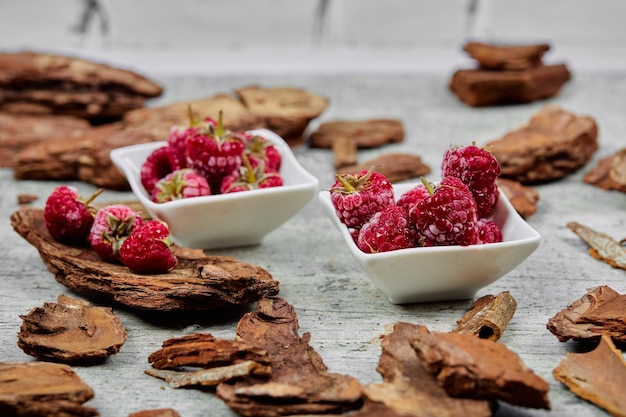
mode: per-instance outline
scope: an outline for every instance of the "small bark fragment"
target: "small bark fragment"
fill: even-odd
[[[539,193],[535,188],[521,184],[520,182],[504,178],[498,177],[496,182],[501,191],[505,194],[511,204],[522,218],[526,219],[536,213],[537,209],[537,203],[540,197]]]
[[[113,313],[111,308],[92,306],[87,302],[59,294],[57,303],[44,303],[43,307],[37,307],[31,310],[27,315],[21,316],[23,323],[18,334],[18,346],[28,354],[42,360],[50,360],[68,363],[92,363],[101,362],[109,356],[118,352],[127,339],[127,332],[119,317]]]
[[[144,410],[129,414],[129,417],[181,417],[174,409],[168,408],[163,408],[165,409]]]
[[[548,394],[550,384],[526,367],[518,356],[501,343],[475,337],[469,334],[451,333],[433,333],[423,333],[410,342],[428,371],[436,377],[438,383],[453,397],[465,397],[478,399],[501,400],[514,405],[536,408],[550,409]]]
[[[383,378],[383,382],[378,384],[373,383],[368,385],[365,392],[368,401],[383,405],[392,410],[396,414],[408,416],[425,417],[429,416],[448,417],[466,416],[481,417],[492,416],[491,402],[487,400],[451,397],[429,372],[414,350],[411,344],[423,335],[428,333],[427,327],[419,325],[400,322],[395,324],[393,332],[383,337],[382,342],[382,351],[377,370]]]
[[[566,357],[553,371],[554,377],[565,385],[576,395],[602,408],[615,417],[626,417],[626,397],[623,390],[626,385],[626,363],[620,350],[616,348],[609,336],[603,334],[598,345],[593,351],[585,353],[567,353]]]
[[[95,409],[82,405],[95,396],[93,390],[80,379],[68,365],[46,362],[31,362],[27,363],[13,362],[0,362],[0,411],[3,415],[52,417],[53,416],[68,417],[95,416],[99,415]]]
[[[344,167],[336,171],[339,174],[356,173],[373,168],[375,171],[384,175],[393,183],[426,175],[430,173],[431,168],[423,162],[421,157],[402,153],[388,153],[356,165]]]
[[[590,171],[585,174],[584,181],[589,184],[594,185],[605,190],[614,190],[626,193],[626,148],[623,148],[614,154],[601,159]]]
[[[603,233],[594,230],[577,222],[568,222],[567,227],[571,230],[590,246],[588,251],[591,256],[612,266],[612,267],[626,270],[626,250],[618,241]]]
[[[151,376],[165,380],[173,388],[177,388],[195,386],[215,386],[223,382],[250,375],[267,376],[271,374],[271,367],[252,361],[244,361],[228,365],[194,371],[182,371],[162,369],[149,369],[144,372]]]
[[[219,384],[216,391],[217,395],[238,414],[245,416],[254,416],[269,417],[298,414],[327,414],[338,413],[359,408],[362,404],[363,386],[355,379],[346,375],[329,373],[319,354],[309,344],[310,336],[307,332],[301,336],[297,335],[299,327],[294,308],[283,299],[277,296],[260,299],[255,312],[246,314],[239,322],[237,330],[238,338],[267,351],[271,362],[271,375],[267,378],[249,377]]]
[[[486,146],[499,162],[501,170],[501,177],[518,181],[524,184],[553,181],[564,177],[578,170],[590,160],[598,148],[598,129],[595,120],[588,116],[578,116],[554,105],[547,105],[532,117],[528,124],[505,134],[502,138],[488,142]]]
[[[335,169],[340,169],[347,166],[351,166],[356,164],[358,160],[358,150],[356,142],[352,139],[346,136],[341,136],[334,139],[332,144],[332,148],[334,159],[334,165]]]
[[[270,273],[261,267],[249,264],[227,256],[207,256],[200,250],[191,250],[175,247],[173,249],[179,261],[178,266],[166,274],[156,275],[143,275],[131,273],[125,266],[103,262],[91,248],[68,246],[55,241],[49,234],[44,223],[42,208],[22,207],[11,215],[11,223],[15,231],[38,250],[41,258],[58,282],[79,292],[89,295],[97,294],[113,300],[121,304],[137,309],[162,311],[185,310],[209,310],[228,306],[245,304],[256,301],[263,296],[277,294],[279,290],[279,283],[273,279]]]
[[[404,128],[401,121],[394,119],[372,119],[368,120],[348,121],[334,121],[322,123],[310,136],[310,143],[312,147],[321,148],[332,148],[335,141],[340,140],[345,137],[352,139],[355,143],[357,148],[373,148],[392,143],[398,143],[404,141]]]
[[[468,42],[463,49],[472,58],[478,62],[481,68],[492,70],[502,70],[521,71],[530,69],[538,66],[542,64],[542,57],[550,48],[550,44],[522,45],[507,46],[501,45],[495,45],[477,42]]]
[[[570,339],[581,341],[591,341],[596,342],[605,334],[617,342],[626,343],[626,295],[621,295],[608,286],[599,286],[588,290],[583,297],[575,301],[566,308],[559,312],[547,322],[547,329],[557,337],[559,341],[564,342]]]
[[[34,194],[19,194],[17,199],[19,205],[27,205],[32,203],[37,200],[38,200],[38,196]]]
[[[513,316],[517,307],[517,303],[514,297],[507,290],[495,296],[491,295],[486,295],[478,299],[473,303],[471,308],[461,319],[457,320],[457,327],[454,332],[471,334],[486,339],[497,341],[501,336],[504,330]]]

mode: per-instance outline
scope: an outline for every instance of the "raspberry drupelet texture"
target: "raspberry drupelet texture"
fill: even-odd
[[[266,168],[272,170],[279,171],[282,163],[282,156],[274,144],[269,140],[257,135],[245,134],[243,137],[245,146],[244,153],[248,158],[253,166],[257,165],[261,162],[263,162]]]
[[[350,228],[360,229],[375,213],[380,211],[385,207],[391,205],[395,205],[394,195],[392,185],[384,175],[371,170],[367,171],[365,170],[357,174],[350,174],[336,175],[336,181],[330,189],[331,201],[341,222]]]
[[[441,169],[442,178],[449,176],[453,176],[462,180],[468,187],[472,193],[477,205],[480,217],[486,217],[492,213],[499,197],[498,190],[495,182],[500,174],[500,167],[498,162],[492,154],[486,150],[473,144],[473,145],[449,147],[444,153]]]
[[[243,155],[244,164],[223,179],[220,188],[220,192],[224,194],[243,191],[281,186],[283,185],[283,179],[279,172],[271,168],[266,168],[264,161],[260,160],[253,166],[248,159],[246,155]]]
[[[128,238],[134,229],[138,227],[143,223],[143,219],[133,210],[125,205],[117,204],[113,204],[104,207],[97,211],[94,221],[89,234],[89,242],[96,253],[105,261],[111,263],[120,263],[119,256],[119,251],[125,239]]]
[[[169,235],[169,229],[166,223],[156,219],[152,219],[135,228],[127,239],[125,239],[119,251],[119,256],[122,263],[132,271],[139,274],[160,274],[168,272],[175,267],[178,263],[176,256],[172,253]]]
[[[466,185],[459,179],[455,177],[444,177],[438,186],[434,187],[428,181],[423,180],[427,188],[432,191],[429,196],[416,203],[415,216],[415,227],[423,236],[423,246],[471,245],[480,242],[476,224],[478,220],[476,204],[471,193]]]
[[[187,198],[210,195],[211,191],[208,183],[205,178],[189,168],[184,168],[173,172],[167,175],[156,183],[151,196],[153,202],[160,203]]]
[[[481,244],[490,243],[495,243],[502,242],[503,237],[500,229],[497,224],[493,221],[483,218],[478,220],[477,227],[479,235],[479,239]]]
[[[99,190],[84,202],[75,188],[63,185],[56,187],[48,197],[45,205],[43,214],[46,227],[51,236],[56,240],[63,243],[85,243],[94,222],[95,209],[89,205],[103,190]]]
[[[181,162],[175,156],[173,150],[170,146],[165,146],[158,148],[151,153],[141,167],[140,174],[141,183],[149,194],[151,194],[157,182],[162,178],[178,169],[182,168]]]
[[[410,223],[408,219],[408,214],[403,206],[387,206],[377,213],[366,223],[362,227],[358,235],[357,244],[360,250],[366,253],[373,253],[384,252],[413,247],[416,245],[416,237],[417,233],[414,227]]]

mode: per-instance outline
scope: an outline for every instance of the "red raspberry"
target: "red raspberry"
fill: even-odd
[[[424,184],[419,184],[402,194],[396,203],[398,205],[404,207],[408,214],[410,222],[415,225],[415,210],[417,202],[421,201],[421,200],[430,195],[428,190]]]
[[[48,197],[44,209],[44,219],[47,230],[54,239],[60,242],[67,243],[82,243],[86,241],[94,221],[95,209],[89,204],[104,190],[100,189],[84,202],[75,188],[63,185],[56,187]]]
[[[176,266],[178,262],[176,256],[172,253],[168,227],[166,223],[156,219],[152,219],[135,228],[127,239],[125,239],[119,251],[120,261],[132,271],[139,274],[160,274],[168,272]]]
[[[152,201],[158,203],[162,203],[175,200],[200,196],[210,195],[211,191],[208,183],[205,178],[187,167],[173,172],[169,174],[157,182],[153,190],[151,197]]]
[[[442,177],[453,176],[461,179],[468,187],[474,196],[479,210],[479,216],[486,217],[492,213],[499,196],[495,184],[495,180],[500,176],[500,167],[495,157],[488,151],[473,144],[474,145],[452,147],[445,151],[441,167]]]
[[[187,147],[187,143],[190,138],[199,134],[200,132],[200,128],[192,124],[192,126],[186,127],[175,126],[171,128],[167,140],[168,145],[172,153],[172,157],[176,165],[182,168],[186,167],[187,163],[186,161]]]
[[[141,181],[148,194],[151,194],[157,182],[162,178],[174,171],[181,168],[180,162],[175,156],[173,150],[170,146],[163,146],[153,151],[142,165],[140,172]]]
[[[133,230],[141,225],[143,221],[139,214],[127,206],[118,204],[112,204],[104,207],[97,211],[93,225],[90,230],[89,239],[91,246],[94,250],[104,261],[112,263],[119,263],[119,251],[125,239],[130,235]]]
[[[479,236],[480,243],[484,244],[487,243],[493,243],[502,242],[502,234],[500,229],[495,222],[483,218],[478,220],[477,225]]]
[[[222,121],[222,114],[221,111],[217,126],[209,122],[205,123],[205,127],[200,132],[200,134],[190,137],[187,141],[187,165],[206,178],[214,192],[219,192],[220,185],[224,177],[232,172],[242,164],[242,156],[244,148],[244,141],[238,136],[223,128]]]
[[[413,228],[408,219],[408,214],[404,208],[400,206],[387,206],[372,216],[370,220],[362,226],[358,235],[357,244],[360,250],[366,253],[374,253],[383,252],[406,248],[415,247],[416,243],[416,230]]]
[[[245,148],[244,153],[249,159],[253,165],[257,164],[261,161],[264,161],[266,167],[276,171],[280,171],[282,160],[281,154],[271,141],[264,138],[258,135],[253,135],[255,136],[243,133]]]
[[[395,204],[393,189],[392,185],[388,179],[384,175],[371,170],[367,171],[363,170],[358,174],[350,174],[336,175],[336,181],[330,189],[331,200],[340,221],[348,227],[358,229],[364,224],[377,212],[381,211],[384,207]]]
[[[415,224],[417,231],[424,235],[424,246],[451,245],[470,245],[480,243],[476,224],[478,220],[476,204],[467,186],[459,179],[455,177],[445,177],[436,188],[423,179],[427,189],[432,190],[431,195],[418,202],[415,207]]]
[[[283,180],[281,176],[276,170],[270,169],[266,169],[263,161],[253,167],[244,155],[244,164],[222,180],[220,190],[223,194],[243,191],[281,186],[283,185]]]

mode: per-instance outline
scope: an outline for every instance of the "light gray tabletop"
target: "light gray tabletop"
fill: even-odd
[[[576,351],[576,343],[561,343],[545,328],[549,318],[594,286],[607,285],[622,293],[626,292],[626,271],[615,269],[588,256],[586,245],[564,225],[574,220],[620,239],[626,237],[626,194],[601,190],[583,183],[583,174],[601,158],[626,146],[626,73],[576,73],[558,97],[549,101],[577,114],[588,114],[598,121],[600,148],[587,167],[559,181],[536,187],[541,196],[537,213],[527,220],[542,236],[541,246],[522,265],[477,295],[494,294],[508,290],[518,300],[518,309],[501,339],[531,368],[550,383],[551,412],[502,406],[497,416],[606,416],[600,409],[576,397],[552,377],[552,371],[569,351]],[[380,355],[379,336],[398,320],[422,324],[435,331],[449,331],[470,306],[472,300],[410,305],[392,305],[377,291],[350,255],[316,199],[278,230],[270,234],[260,246],[212,251],[265,267],[280,283],[282,296],[296,308],[302,332],[311,332],[311,345],[320,353],[331,372],[351,374],[364,383],[381,381],[375,369]],[[403,143],[359,153],[361,161],[385,152],[397,151],[418,154],[433,168],[432,179],[437,179],[442,153],[451,144],[483,143],[527,122],[546,102],[494,108],[474,109],[461,104],[446,88],[450,74],[341,75],[251,76],[171,77],[156,79],[165,86],[165,95],[150,104],[154,105],[230,92],[236,88],[255,83],[267,87],[292,85],[329,97],[330,107],[310,125],[311,130],[324,120],[393,117],[403,120],[407,136]],[[161,347],[163,340],[194,332],[208,332],[220,338],[233,338],[238,318],[254,306],[206,312],[160,314],[137,311],[111,304],[128,329],[128,340],[119,353],[99,365],[73,368],[95,392],[95,398],[87,403],[105,416],[120,417],[139,410],[172,407],[185,417],[234,415],[213,393],[190,389],[172,389],[164,382],[144,374],[148,355]],[[0,283],[0,360],[5,361],[33,361],[16,344],[22,315],[45,302],[54,302],[61,293],[98,303],[58,284],[39,258],[37,251],[11,229],[8,216],[18,208],[17,195],[28,192],[41,197],[33,205],[43,206],[45,199],[58,182],[15,181],[10,169],[0,169]],[[328,150],[312,149],[304,145],[293,150],[302,164],[320,180],[320,188],[328,188],[333,182],[332,153]],[[101,201],[129,199],[133,194],[105,191]],[[87,196],[95,188],[85,183],[71,183]]]

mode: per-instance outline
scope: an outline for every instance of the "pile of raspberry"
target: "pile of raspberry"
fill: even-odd
[[[44,219],[47,230],[55,240],[64,244],[79,246],[90,246],[104,262],[122,264],[137,274],[160,274],[168,272],[177,265],[178,261],[171,248],[169,229],[166,223],[156,219],[145,221],[138,212],[125,205],[112,203],[97,210],[90,205],[94,198],[103,191],[98,191],[85,201],[75,188],[63,185],[56,187],[48,197],[44,209]]]
[[[330,191],[331,200],[340,221],[347,226],[356,244],[364,253],[375,253],[417,247],[461,245],[462,246],[502,242],[502,234],[497,224],[488,218],[495,209],[499,196],[496,180],[500,174],[499,164],[493,155],[484,149],[473,145],[451,147],[444,152],[441,168],[441,181],[436,185],[425,180],[400,196],[396,202],[391,183],[384,175],[371,170],[353,174],[338,175]]]
[[[170,130],[166,145],[153,151],[142,165],[140,175],[142,184],[154,202],[161,203],[191,197],[229,193],[284,185],[283,180],[279,172],[282,160],[281,155],[272,142],[260,136],[241,131],[235,132],[225,129],[222,123],[222,112],[217,121],[209,117],[198,123],[191,118],[190,126],[184,127],[175,126]]]

